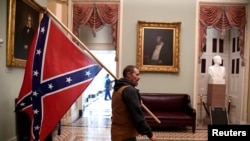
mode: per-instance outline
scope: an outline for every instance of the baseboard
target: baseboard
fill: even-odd
[[[13,137],[7,140],[8,141],[17,141],[17,137],[15,137],[17,136]]]

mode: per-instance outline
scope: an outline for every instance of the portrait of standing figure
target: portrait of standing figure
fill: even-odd
[[[172,66],[173,64],[173,30],[161,29],[145,29],[144,31],[145,35],[144,40],[144,55],[143,62],[144,60],[144,65],[161,65]]]
[[[29,14],[27,17],[26,25],[24,26],[20,35],[18,38],[19,39],[17,49],[16,47],[15,53],[15,57],[22,59],[26,59],[27,58],[28,50],[30,47],[30,45],[34,36],[35,32],[32,26],[32,18]]]
[[[152,22],[138,21],[137,28],[137,41],[138,39],[137,46],[137,56],[136,65],[141,72],[174,72],[179,72],[180,68],[179,67],[179,50],[180,32],[181,22],[164,23],[162,22]]]
[[[38,12],[34,12],[36,11],[26,3],[21,0],[20,1],[16,1],[17,3],[16,10],[15,29],[15,33],[14,52],[14,56],[17,60],[18,59],[26,60],[27,58],[28,51],[30,47],[30,45],[32,41],[39,23],[39,14]]]

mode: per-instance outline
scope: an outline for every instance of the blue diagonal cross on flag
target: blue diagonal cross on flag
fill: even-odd
[[[17,100],[16,111],[26,112],[32,121],[31,134],[31,140],[44,140],[52,131],[61,118],[75,101],[83,92],[102,68],[99,64],[98,64],[88,55],[65,35],[51,18],[45,13],[33,41],[30,49],[25,70],[24,80]]]

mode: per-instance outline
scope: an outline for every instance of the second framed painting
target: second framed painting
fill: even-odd
[[[138,21],[137,30],[137,67],[138,67],[140,71],[149,72],[179,72],[180,68],[179,67],[179,50],[180,34],[181,22],[165,23],[154,22],[150,22]]]
[[[39,24],[40,18],[41,20],[42,12],[40,11],[44,10],[38,4],[31,0],[9,0],[9,9],[8,30],[8,45],[7,50],[6,65],[12,67],[26,67],[27,55],[30,47],[31,41],[32,41]]]

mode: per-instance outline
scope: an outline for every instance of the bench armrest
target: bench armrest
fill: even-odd
[[[187,95],[186,102],[185,110],[190,116],[195,117],[196,117],[196,111],[191,105],[190,97],[191,96]]]

